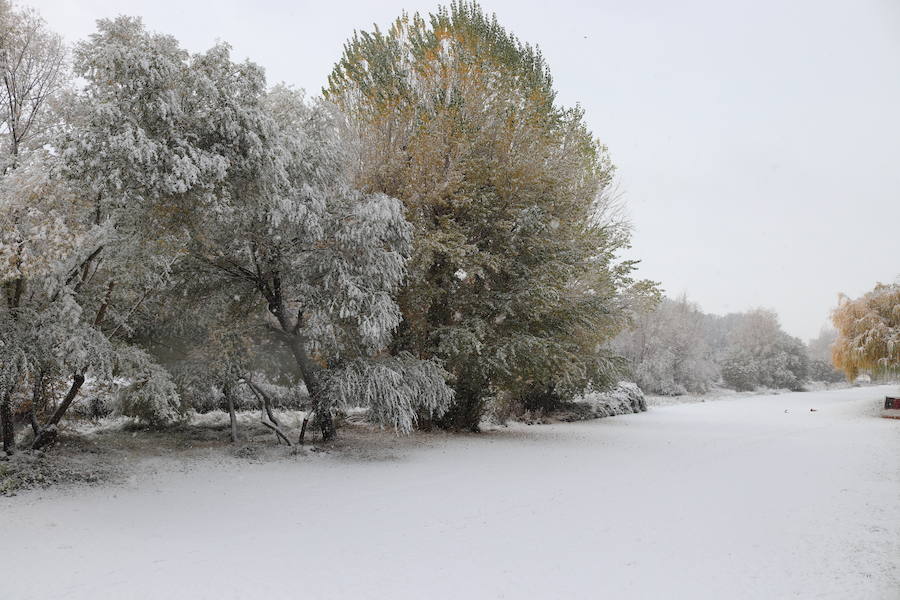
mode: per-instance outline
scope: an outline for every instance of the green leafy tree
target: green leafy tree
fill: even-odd
[[[567,396],[590,385],[601,389],[617,379],[619,364],[605,344],[627,322],[630,297],[648,292],[653,285],[630,278],[635,263],[615,258],[629,243],[628,229],[611,217],[610,185],[614,171],[606,150],[585,127],[582,110],[557,107],[549,70],[539,50],[519,41],[473,3],[455,3],[426,18],[402,16],[388,30],[356,33],[330,76],[326,96],[347,112],[363,140],[358,185],[366,191],[402,199],[413,227],[414,248],[408,282],[398,298],[404,319],[391,351],[444,360],[452,375],[457,399],[444,424],[475,429],[491,398],[500,393],[518,395],[539,391]]]

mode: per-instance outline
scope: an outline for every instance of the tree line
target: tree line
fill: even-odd
[[[192,54],[171,36],[150,31],[135,17],[100,20],[94,33],[69,49],[35,12],[0,0],[0,365],[0,436],[7,453],[22,439],[34,449],[51,444],[70,409],[101,398],[119,413],[160,426],[211,406],[228,409],[236,439],[235,409],[257,402],[278,439],[291,444],[272,408],[284,404],[306,408],[300,442],[308,425],[330,440],[342,410],[363,405],[373,422],[404,433],[418,426],[476,430],[485,415],[514,406],[555,406],[630,376],[652,393],[703,392],[719,380],[740,390],[758,386],[798,388],[816,369],[833,377],[833,368],[782,331],[774,314],[764,311],[713,318],[685,301],[661,301],[658,284],[635,278],[636,261],[620,258],[630,243],[629,227],[617,217],[610,152],[587,128],[582,110],[558,105],[549,68],[538,49],[517,39],[475,3],[457,2],[426,16],[401,16],[388,29],[357,32],[348,40],[319,97],[267,80],[259,64],[234,60],[226,43]],[[896,367],[896,284],[857,301],[843,300],[835,316],[834,363],[848,373]]]
[[[115,396],[118,412],[159,424],[173,421],[212,393],[233,411],[238,395],[252,392],[269,412],[269,425],[287,441],[272,412],[274,386],[303,397],[311,426],[333,438],[336,414],[349,406],[366,406],[373,421],[403,432],[422,424],[473,430],[494,403],[538,393],[567,399],[589,387],[600,390],[619,380],[622,364],[607,342],[630,323],[633,305],[656,294],[655,283],[633,279],[635,262],[618,258],[629,242],[628,228],[613,217],[610,185],[614,170],[606,148],[587,129],[582,111],[557,105],[548,66],[537,49],[516,39],[475,4],[457,2],[426,17],[402,15],[388,30],[354,33],[319,98],[284,85],[269,86],[259,65],[234,60],[226,43],[190,54],[171,36],[152,32],[131,16],[97,21],[97,30],[70,51],[34,12],[0,0],[0,68],[5,86],[0,105],[0,286],[0,426],[5,451],[13,451],[17,427],[30,426],[33,449],[53,443],[61,420],[86,389]]]
[[[841,296],[831,318],[833,327],[824,327],[818,336],[805,343],[782,330],[775,311],[758,309],[723,316],[707,313],[683,296],[678,299],[663,298],[659,304],[647,306],[637,314],[631,327],[613,340],[612,347],[626,359],[631,376],[646,392],[665,395],[704,394],[717,386],[745,392],[760,388],[802,390],[807,383],[816,382],[830,384],[855,379],[864,372],[874,378],[889,378],[896,375],[900,366],[900,284],[878,284],[874,290],[857,299]]]

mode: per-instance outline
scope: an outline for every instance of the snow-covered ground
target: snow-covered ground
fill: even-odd
[[[510,428],[475,436],[420,435],[356,454],[319,454],[259,463],[205,459],[193,464],[163,458],[141,465],[129,485],[33,491],[0,500],[0,570],[6,599],[281,598],[691,598],[787,598],[900,599],[900,422],[876,417],[884,394],[897,388],[872,388],[732,398],[711,402],[651,408],[651,412],[574,424]]]

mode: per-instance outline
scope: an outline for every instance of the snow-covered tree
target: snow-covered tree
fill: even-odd
[[[729,334],[729,344],[720,361],[722,379],[726,385],[738,390],[751,390],[758,387],[800,389],[808,377],[808,358],[804,344],[798,339],[788,335],[781,328],[776,314],[770,310],[756,309],[740,315],[736,326]]]
[[[29,370],[29,355],[25,350],[35,348],[22,337],[27,333],[18,316],[27,310],[23,306],[29,276],[47,274],[53,254],[60,248],[53,245],[67,237],[60,213],[50,214],[48,219],[42,219],[41,190],[47,185],[44,155],[38,151],[47,141],[54,117],[48,105],[67,80],[64,64],[65,52],[59,36],[51,32],[37,14],[30,10],[17,9],[5,0],[0,0],[0,160],[0,281],[4,294],[3,306],[0,310],[0,419],[0,434],[4,450],[13,451],[13,397]],[[58,204],[56,184],[49,184],[53,189],[49,203]],[[43,382],[36,386],[32,402],[44,392]]]
[[[616,253],[628,244],[628,229],[599,216],[608,210],[612,166],[606,150],[585,127],[582,110],[556,107],[551,77],[540,52],[513,37],[475,4],[455,3],[426,18],[402,16],[386,31],[362,32],[353,36],[329,78],[327,97],[342,106],[363,138],[362,168],[355,179],[363,189],[402,199],[414,229],[410,278],[399,298],[404,319],[391,352],[443,359],[454,376],[457,402],[444,423],[475,429],[491,397],[501,392],[516,395],[530,392],[536,387],[569,394],[590,384],[600,388],[616,380],[617,364],[604,343],[627,322],[625,290],[636,284],[630,279],[633,263],[616,261]]]
[[[678,395],[686,393],[704,393],[719,380],[719,369],[715,359],[715,352],[708,335],[710,316],[705,314],[694,304],[683,297],[677,300],[665,299],[654,309],[637,315],[631,328],[616,339],[613,347],[627,359],[633,379],[645,392],[667,395]]]
[[[807,351],[809,358],[809,380],[828,383],[836,383],[844,380],[844,374],[833,366],[832,359],[832,346],[837,338],[837,331],[831,327],[823,327],[818,337],[808,340]]]
[[[65,62],[66,52],[60,36],[49,30],[41,17],[31,9],[18,9],[6,0],[0,0],[0,99],[0,173],[14,167],[19,153],[40,144],[46,138],[47,130],[53,123],[48,105],[67,81]]]
[[[900,371],[900,283],[888,284],[877,284],[873,290],[856,299],[841,296],[839,304],[832,314],[832,321],[838,332],[838,336],[832,347],[832,357],[835,366],[843,371],[849,380],[855,379],[861,372],[866,371],[877,375],[894,374]]]
[[[716,384],[739,390],[751,390],[761,387],[799,389],[809,377],[810,358],[804,344],[783,331],[774,312],[760,309],[720,316],[704,313],[695,305],[683,298],[677,301],[665,298],[656,309],[637,314],[631,329],[617,338],[613,347],[628,359],[632,375],[643,389],[658,394],[704,393]]]
[[[139,22],[125,18],[98,22],[98,32],[75,49],[74,70],[86,82],[64,111],[67,121],[55,125],[53,135],[26,156],[20,148],[16,167],[4,176],[2,218],[6,220],[0,253],[7,254],[2,279],[8,296],[3,318],[14,333],[6,342],[19,348],[23,367],[5,390],[9,395],[28,378],[41,382],[48,376],[69,380],[66,393],[36,434],[35,447],[51,442],[57,425],[89,376],[96,381],[111,381],[119,375],[132,381],[121,395],[126,405],[155,421],[170,419],[177,409],[177,395],[166,371],[158,367],[147,352],[127,342],[134,322],[140,318],[146,301],[169,286],[171,269],[183,252],[184,231],[171,227],[171,216],[203,195],[212,193],[214,184],[224,178],[224,160],[187,126],[187,112],[193,118],[199,105],[208,112],[215,110],[197,89],[203,82],[193,78],[182,68],[186,55],[170,37],[146,35]]]
[[[305,384],[324,435],[332,436],[331,413],[336,404],[352,399],[329,391],[343,364],[371,358],[384,348],[401,317],[393,296],[404,275],[411,234],[401,203],[383,194],[366,194],[352,188],[350,176],[358,162],[353,141],[338,112],[324,101],[307,102],[301,93],[281,86],[267,93],[262,69],[250,63],[233,63],[225,44],[191,57],[170,38],[146,33],[139,21],[122,18],[101,24],[99,32],[78,53],[89,67],[90,90],[101,110],[91,122],[99,132],[97,138],[77,148],[75,164],[83,164],[98,185],[120,190],[119,203],[143,205],[140,246],[161,256],[177,256],[171,289],[188,296],[200,287],[213,295],[203,310],[231,312],[276,336],[292,352],[297,378]],[[408,392],[429,388],[430,394],[402,397],[377,393],[385,387],[373,384],[373,393],[352,400],[370,404],[374,416],[391,416],[388,424],[404,431],[416,417],[407,406],[427,414],[441,415],[451,396],[439,364],[430,362],[392,364],[392,373],[407,373],[418,382]],[[372,377],[387,375],[385,370],[373,369]],[[227,329],[227,320],[211,319]]]

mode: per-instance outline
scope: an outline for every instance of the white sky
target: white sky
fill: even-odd
[[[777,310],[787,331],[804,339],[817,335],[840,291],[854,296],[900,275],[900,0],[729,0],[556,1],[486,0],[481,4],[522,40],[539,44],[551,67],[562,104],[582,103],[593,131],[611,150],[634,228],[634,256],[643,260],[639,275],[660,281],[671,296],[685,292],[706,311],[721,313],[762,306]],[[151,29],[172,34],[191,50],[202,50],[218,39],[231,43],[238,58],[248,57],[266,68],[271,84],[282,80],[318,93],[352,30],[388,25],[403,9],[428,13],[438,4],[419,0],[305,2],[301,1],[35,0],[17,2],[37,8],[53,28],[73,42],[92,32],[95,19],[123,13],[142,16]]]

